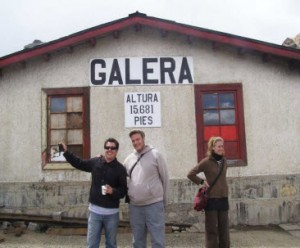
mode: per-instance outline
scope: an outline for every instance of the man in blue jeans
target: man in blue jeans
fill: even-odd
[[[125,159],[124,166],[126,167],[128,175],[128,195],[130,200],[129,209],[130,222],[133,236],[133,248],[146,248],[147,229],[149,231],[151,239],[151,244],[152,248],[165,248],[165,207],[167,204],[167,200],[169,185],[169,178],[166,164],[161,154],[155,149],[145,144],[145,135],[143,131],[139,130],[132,130],[129,135],[133,146],[135,150]]]
[[[67,146],[62,143],[65,158],[72,166],[78,169],[92,174],[92,179],[89,197],[89,214],[88,223],[87,246],[89,248],[99,248],[101,237],[101,232],[103,228],[105,231],[105,244],[106,248],[116,248],[117,244],[116,240],[119,221],[119,209],[120,199],[124,197],[127,191],[127,185],[126,178],[127,174],[123,165],[119,163],[116,157],[118,151],[119,145],[118,141],[113,138],[109,138],[104,143],[104,156],[94,158],[87,160],[82,160],[67,150]]]

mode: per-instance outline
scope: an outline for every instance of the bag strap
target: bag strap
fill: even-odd
[[[220,171],[215,179],[211,185],[210,187],[209,185],[208,192],[210,192],[212,188],[215,184],[219,178],[222,173],[224,165],[224,159],[222,159],[222,162]]]
[[[128,175],[130,179],[131,177],[131,173],[132,175],[133,170],[137,164],[143,156],[145,154],[152,150],[154,148],[149,149],[151,150],[146,151],[146,152],[141,154],[140,156],[130,169]]]

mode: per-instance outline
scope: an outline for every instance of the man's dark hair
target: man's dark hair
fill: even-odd
[[[118,151],[119,147],[119,142],[114,138],[109,138],[105,140],[104,145],[104,149],[106,145],[108,142],[114,143]]]
[[[131,137],[136,134],[139,134],[143,137],[141,138],[145,138],[145,133],[141,130],[134,130],[129,133],[129,137]]]

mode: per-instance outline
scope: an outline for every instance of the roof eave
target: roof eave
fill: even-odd
[[[92,28],[63,38],[46,43],[30,49],[25,49],[16,53],[3,57],[0,61],[0,68],[6,67],[11,64],[21,62],[32,58],[38,56],[50,53],[66,47],[74,46],[74,45],[91,39],[97,37],[105,35],[108,33],[122,29],[133,24],[134,20],[126,18],[128,19],[123,19],[119,22],[110,23],[110,25],[102,25],[97,28]]]
[[[46,43],[30,49],[23,50],[18,52],[1,58],[0,61],[0,68],[6,67],[12,64],[24,61],[40,55],[49,54],[53,52],[66,47],[70,47],[88,40],[98,37],[103,36],[116,31],[119,31],[127,27],[136,25],[138,24],[168,31],[171,31],[190,36],[211,41],[243,48],[255,50],[266,54],[270,54],[291,59],[300,60],[300,50],[290,48],[246,38],[196,27],[191,26],[161,19],[147,16],[144,14],[138,13],[129,15],[129,17],[121,19],[92,28],[85,30],[63,38]]]

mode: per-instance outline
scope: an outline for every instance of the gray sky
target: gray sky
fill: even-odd
[[[36,39],[46,42],[60,38],[85,29],[118,19],[126,17],[130,14],[138,11],[154,17],[170,20],[186,24],[232,34],[281,45],[287,37],[293,38],[300,33],[300,0],[1,0],[0,5],[0,57],[4,56],[23,49],[24,46],[32,42]]]

